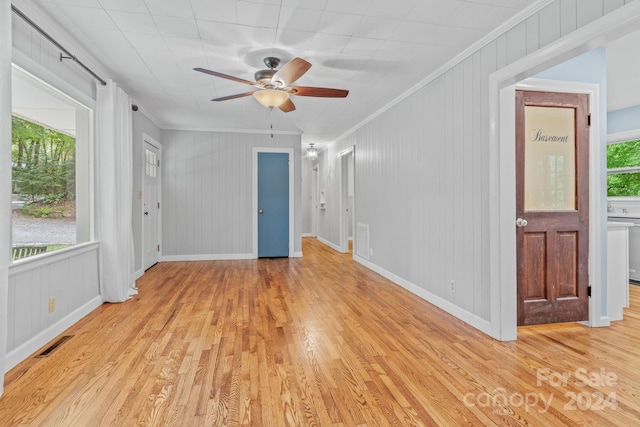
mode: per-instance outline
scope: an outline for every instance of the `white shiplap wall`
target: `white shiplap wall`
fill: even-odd
[[[294,179],[295,185],[294,220],[295,252],[301,252],[301,173],[300,166],[301,136],[274,134],[273,138],[266,134],[166,130],[162,135],[164,165],[162,172],[163,187],[162,246],[161,252],[164,259],[199,259],[250,258],[253,251],[252,205],[253,165],[252,151],[254,147],[294,148]]]
[[[370,245],[374,254],[366,263],[409,289],[486,332],[490,332],[490,299],[501,296],[491,295],[489,279],[490,253],[488,229],[490,205],[489,180],[490,125],[489,120],[489,75],[614,10],[631,1],[621,0],[559,0],[550,3],[425,84],[422,88],[328,147],[319,157],[321,187],[327,188],[327,211],[320,212],[319,238],[334,247],[339,245],[339,214],[340,164],[338,152],[355,144],[355,165],[356,222],[370,225]],[[455,293],[451,292],[451,280],[455,280]]]
[[[9,310],[7,320],[8,335],[6,369],[10,369],[96,307],[101,304],[98,267],[98,243],[92,243],[64,250],[40,259],[30,259],[10,266],[8,280],[8,302]],[[21,19],[12,14],[12,38],[13,48],[12,61],[21,68],[91,108],[95,105],[95,80],[71,61],[60,62],[58,50],[33,30]],[[17,0],[16,4],[31,18],[42,25],[48,24],[47,19],[31,8],[29,3]],[[47,30],[75,53],[87,59],[65,36],[63,31],[49,26]],[[49,314],[48,305],[49,297],[56,297],[56,310]],[[12,184],[3,180],[0,185],[10,190]]]
[[[95,80],[73,61],[65,60],[60,62],[60,50],[42,36],[21,18],[12,13],[13,63],[24,69],[38,78],[48,83],[87,106],[92,107],[95,99],[96,85]],[[105,78],[103,71],[92,64],[91,57],[74,44],[65,33],[50,23],[38,8],[31,4],[18,1],[17,6],[31,19],[41,26],[64,46],[72,52]]]
[[[52,255],[34,257],[14,264],[9,268],[9,296],[7,358],[8,369],[21,361],[102,303],[100,295],[98,269],[98,243],[90,243],[81,246],[58,251]],[[49,298],[55,298],[55,311],[49,313]]]

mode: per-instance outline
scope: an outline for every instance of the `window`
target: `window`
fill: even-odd
[[[90,240],[89,215],[89,122],[90,114],[89,110],[56,90],[15,67],[12,72],[12,96],[13,100],[12,133],[12,260],[16,260],[82,243]]]
[[[156,177],[157,173],[157,157],[156,153],[150,150],[145,149],[145,172],[146,176],[152,177]]]
[[[607,167],[608,171],[607,182],[607,195],[610,197],[640,197],[640,140],[635,140],[623,142],[607,144]]]

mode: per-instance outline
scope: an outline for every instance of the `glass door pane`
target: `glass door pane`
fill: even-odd
[[[525,211],[543,211],[576,210],[575,190],[576,186],[576,163],[575,112],[574,108],[530,106],[525,106],[525,180],[524,184],[525,192]]]

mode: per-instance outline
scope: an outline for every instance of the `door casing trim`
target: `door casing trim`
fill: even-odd
[[[515,91],[522,90],[563,93],[570,93],[587,94],[589,98],[589,112],[592,118],[589,130],[589,229],[588,239],[589,243],[588,270],[588,285],[592,285],[592,296],[589,300],[589,321],[580,322],[593,327],[600,326],[609,326],[609,318],[603,317],[601,307],[602,272],[601,245],[606,239],[602,240],[602,232],[606,233],[606,222],[601,224],[602,216],[600,211],[602,190],[601,179],[601,148],[602,144],[600,132],[600,107],[599,84],[530,78],[502,90],[509,93],[513,90],[513,100],[515,101]],[[501,121],[510,134],[510,124],[513,126],[514,153],[515,151],[515,114],[511,122],[502,118],[508,115],[508,111],[503,111],[501,106]],[[515,112],[515,102],[511,111]],[[506,109],[511,108],[505,104]],[[515,239],[515,226],[513,234]]]
[[[157,202],[160,203],[161,208],[159,210],[158,208],[156,229],[158,240],[160,247],[157,258],[158,262],[163,261],[162,250],[163,247],[162,240],[162,186],[163,182],[162,175],[162,144],[144,132],[142,134],[142,145],[140,150],[143,161],[147,143],[158,150],[158,160],[161,161],[159,170],[160,172],[157,177],[157,185],[156,189],[157,197]],[[141,277],[146,269],[145,262],[144,241],[145,243],[144,206],[140,213],[142,222],[140,256],[141,254],[141,271],[136,273],[137,278]],[[141,171],[142,178],[141,185],[144,192],[145,178],[145,168],[143,163],[141,166]],[[144,193],[142,203],[144,205]]]
[[[499,252],[491,252],[500,254],[499,271],[500,279],[498,283],[492,282],[492,289],[499,290],[496,294],[500,298],[492,298],[491,314],[492,336],[501,340],[517,340],[517,268],[515,218],[515,93],[516,89],[523,90],[535,90],[552,92],[585,93],[589,95],[589,108],[592,115],[592,123],[589,134],[589,253],[589,283],[592,287],[592,297],[589,302],[589,320],[585,323],[591,326],[609,326],[608,318],[603,317],[601,291],[602,293],[602,235],[603,231],[601,209],[601,155],[599,86],[597,84],[537,79],[530,78],[503,88],[499,92],[499,173],[497,186],[499,190],[498,216],[499,222],[499,242],[491,241],[500,247]]]
[[[253,183],[252,187],[253,201],[253,212],[252,216],[253,228],[253,239],[252,258],[258,259],[258,153],[288,153],[289,193],[289,258],[295,257],[294,236],[294,152],[293,148],[257,147],[253,147],[253,151],[252,155],[253,161]]]

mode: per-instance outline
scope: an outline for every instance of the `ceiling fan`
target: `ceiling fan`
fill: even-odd
[[[309,70],[311,64],[305,60],[297,57],[286,64],[279,70],[275,70],[280,63],[280,59],[275,57],[266,57],[264,62],[268,69],[260,70],[255,73],[255,82],[202,68],[193,68],[197,71],[252,86],[259,89],[243,93],[212,99],[212,101],[224,101],[253,95],[261,104],[271,109],[278,108],[284,112],[294,111],[296,107],[290,99],[290,95],[314,97],[343,98],[349,94],[348,90],[318,87],[296,86],[290,86]]]

